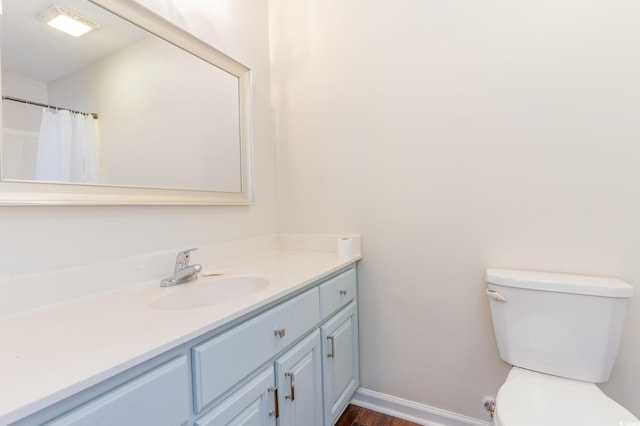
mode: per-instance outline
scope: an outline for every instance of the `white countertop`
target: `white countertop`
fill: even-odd
[[[360,255],[346,261],[340,261],[335,253],[285,252],[280,251],[263,254],[217,266],[225,270],[225,275],[262,274],[272,279],[269,286],[258,293],[227,303],[184,310],[154,310],[151,306],[152,301],[170,291],[179,291],[184,284],[170,288],[160,288],[158,280],[148,281],[109,292],[41,308],[0,320],[0,424],[7,424],[22,418],[218,327],[297,290],[360,259]]]

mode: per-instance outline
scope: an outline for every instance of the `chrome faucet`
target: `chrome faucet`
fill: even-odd
[[[195,280],[202,269],[201,265],[197,264],[193,265],[189,265],[190,257],[190,252],[197,250],[197,248],[193,248],[179,252],[177,256],[173,275],[172,275],[161,280],[161,287],[167,287],[187,282],[193,280]]]

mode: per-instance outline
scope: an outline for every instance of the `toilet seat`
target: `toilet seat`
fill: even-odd
[[[569,425],[592,426],[618,426],[627,424],[631,426],[640,426],[640,421],[622,406],[604,394],[595,384],[548,375],[514,367],[499,391],[496,400],[496,409],[494,422],[495,426],[564,426]]]

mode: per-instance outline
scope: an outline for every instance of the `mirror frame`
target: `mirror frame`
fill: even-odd
[[[254,203],[253,184],[252,133],[251,116],[251,70],[247,67],[221,52],[138,3],[131,0],[89,0],[90,2],[111,12],[174,45],[237,77],[239,81],[239,101],[242,187],[240,192],[228,192],[123,186],[43,183],[27,181],[0,181],[0,205],[248,205]],[[0,161],[2,154],[2,141],[0,136]]]

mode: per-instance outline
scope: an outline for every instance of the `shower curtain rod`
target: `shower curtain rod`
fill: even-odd
[[[2,96],[2,100],[8,100],[22,103],[32,105],[59,110],[66,110],[74,113],[87,115],[91,115],[94,119],[98,119],[98,113],[88,113],[67,108],[50,105],[45,104],[14,97],[8,96]]]

